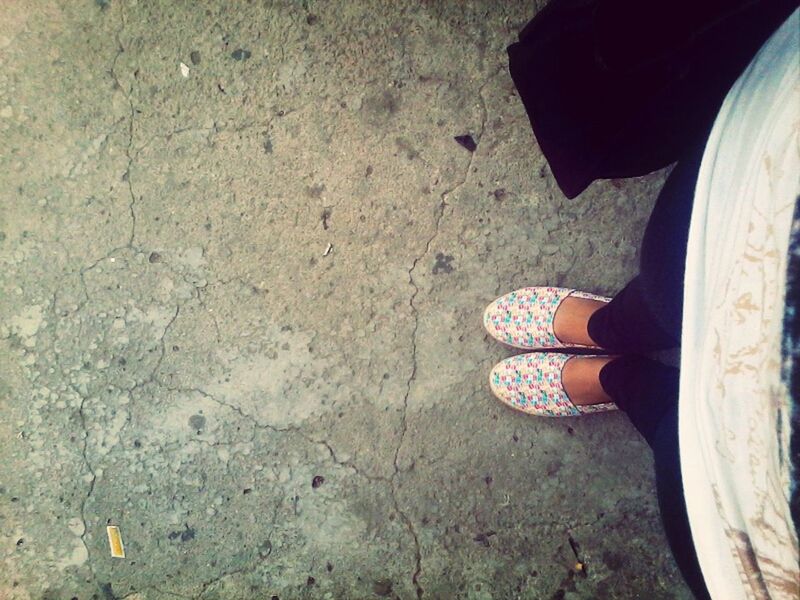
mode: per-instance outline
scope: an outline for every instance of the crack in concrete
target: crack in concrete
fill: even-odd
[[[150,146],[151,143],[158,139],[170,140],[174,136],[186,133],[203,133],[207,135],[207,144],[212,145],[212,136],[222,133],[241,133],[251,129],[262,129],[268,131],[272,129],[272,124],[276,119],[285,117],[292,113],[304,110],[307,107],[304,105],[289,111],[277,110],[269,118],[263,121],[248,121],[239,125],[231,126],[226,126],[213,120],[210,127],[194,126],[178,127],[166,133],[159,133],[151,135],[142,145],[135,149],[131,160],[136,160],[141,153]],[[132,149],[132,142],[128,149]],[[131,133],[131,142],[134,137]]]
[[[363,473],[354,463],[338,459],[335,450],[328,441],[315,439],[295,427],[282,428],[263,423],[237,406],[226,402],[199,388],[172,388],[160,381],[156,375],[165,355],[165,336],[180,313],[180,303],[176,308],[175,314],[165,328],[160,340],[161,353],[148,379],[133,386],[129,392],[148,384],[159,385],[171,391],[189,391],[198,393],[218,404],[232,410],[259,429],[282,433],[295,433],[311,444],[325,446],[333,462],[337,465],[351,469],[354,473],[368,480],[388,483],[395,510],[414,539],[416,567],[412,579],[418,598],[423,597],[424,591],[419,581],[422,570],[421,547],[414,523],[399,504],[396,479],[398,475],[411,469],[401,469],[398,463],[399,454],[404,443],[408,427],[407,421],[409,400],[417,371],[417,337],[419,325],[419,313],[415,301],[420,291],[414,275],[419,264],[429,253],[435,240],[439,235],[442,221],[448,205],[448,198],[466,184],[476,157],[473,153],[459,181],[441,194],[434,222],[433,232],[426,242],[423,252],[415,258],[408,272],[409,284],[413,289],[409,303],[415,323],[411,335],[411,372],[408,378],[403,403],[402,427],[398,444],[393,457],[394,472],[390,478]],[[120,37],[125,25],[123,13],[121,15],[122,25],[117,33],[118,51],[113,60],[110,72],[117,86],[122,89],[130,108],[128,127],[128,143],[125,151],[128,162],[124,176],[127,183],[130,197],[131,231],[127,244],[111,249],[107,254],[80,270],[79,275],[85,297],[78,309],[83,308],[90,298],[84,275],[118,251],[126,248],[135,249],[136,217],[135,209],[136,197],[131,179],[131,170],[140,150],[133,153],[134,130],[136,110],[129,92],[125,92],[120,82],[116,69],[117,60],[124,52]],[[88,457],[89,434],[83,410],[85,399],[71,383],[73,389],[82,398],[79,411],[85,436],[82,452],[87,467],[92,475],[89,492],[83,502],[81,510],[85,533],[80,537],[89,552],[85,540],[86,531],[85,506],[94,490],[96,475]],[[487,110],[482,91],[495,75],[491,75],[478,91],[482,114],[480,127],[477,135],[479,142],[483,135],[487,119]],[[241,569],[224,574],[205,585],[197,598],[201,597],[209,586],[225,577],[246,570]],[[255,126],[270,127],[271,118],[268,123],[237,128],[236,131]],[[197,298],[202,307],[204,303],[198,287]],[[174,130],[174,134],[195,129]],[[219,338],[219,326],[215,318],[215,327]],[[213,132],[219,131],[215,124]],[[211,447],[215,444],[204,442]],[[255,438],[255,429],[251,441]]]
[[[356,474],[368,480],[391,484],[389,479],[364,473],[353,463],[338,459],[332,445],[326,440],[319,440],[305,434],[299,427],[278,427],[262,422],[252,415],[244,411],[239,407],[216,397],[215,395],[196,387],[175,387],[167,385],[156,378],[151,382],[173,392],[185,392],[196,393],[234,412],[254,426],[253,434],[245,443],[252,443],[255,438],[255,432],[259,429],[284,434],[296,434],[308,443],[314,445],[323,445],[328,451],[332,460],[336,464],[350,469]],[[201,600],[208,588],[227,577],[252,571],[253,567],[244,567],[228,571],[201,585],[201,590],[193,600]],[[274,531],[280,505],[275,505],[268,540],[271,540]],[[211,447],[226,445],[219,442],[211,442],[207,440],[189,440],[189,442],[201,443]],[[170,447],[162,447],[163,450],[168,451]]]
[[[215,313],[209,309],[204,300],[202,294],[209,286],[210,284],[206,282],[206,285],[195,288],[197,299],[199,304],[206,312],[206,314],[210,315],[214,325],[216,336],[216,340],[217,344],[220,344],[222,339],[220,327]]]
[[[153,590],[161,594],[170,595],[178,598],[182,598],[186,600],[194,600],[189,596],[183,595],[173,591],[168,590],[164,590],[160,588],[156,587],[147,588]]]
[[[55,355],[55,363],[59,370],[62,380],[67,382],[67,386],[80,398],[78,413],[83,433],[83,441],[81,449],[81,455],[86,468],[91,476],[88,490],[81,503],[80,512],[83,529],[80,539],[87,553],[87,563],[91,572],[95,574],[92,562],[92,553],[86,539],[89,529],[86,516],[86,507],[95,489],[97,478],[96,472],[89,458],[89,443],[90,433],[88,427],[85,409],[87,397],[75,384],[69,381],[57,355]],[[165,338],[169,330],[180,314],[181,304],[177,304],[174,314],[166,325],[159,339],[161,346],[161,353],[147,380],[138,383],[128,389],[111,386],[129,393],[146,384],[156,381],[156,374],[165,356]],[[109,257],[107,256],[97,260],[90,265],[81,269],[79,275],[83,291],[85,297],[78,307],[79,312],[90,300],[84,274]],[[58,289],[53,294],[49,309],[57,320],[58,317],[56,306]],[[128,416],[119,433],[121,433],[130,422],[132,413],[128,410]]]
[[[421,548],[416,530],[412,520],[399,506],[396,490],[396,477],[401,471],[398,462],[399,454],[405,440],[408,427],[407,419],[409,400],[413,383],[416,379],[417,367],[417,336],[419,325],[419,313],[415,301],[420,289],[415,280],[414,275],[418,265],[429,253],[434,240],[438,237],[445,211],[448,205],[447,199],[467,183],[477,152],[473,152],[461,178],[456,184],[441,194],[434,223],[434,231],[427,241],[423,252],[415,258],[408,272],[409,284],[413,289],[409,302],[414,321],[411,337],[411,372],[407,381],[405,394],[403,400],[403,410],[400,436],[393,460],[394,472],[390,480],[393,500],[396,510],[406,525],[414,540],[416,568],[412,576],[412,581],[416,589],[417,598],[422,598],[424,591],[419,581],[422,570]],[[478,97],[481,109],[481,123],[477,134],[478,142],[482,140],[488,116],[483,91],[498,71],[488,78],[480,87],[478,91]]]
[[[371,481],[384,483],[388,485],[393,501],[395,510],[413,534],[415,540],[417,569],[413,577],[413,581],[419,598],[423,596],[423,591],[418,582],[418,578],[421,571],[421,553],[419,544],[413,524],[406,514],[399,507],[395,488],[394,477],[388,478],[368,474],[363,472],[352,462],[339,459],[332,445],[326,440],[313,438],[296,427],[278,427],[262,422],[252,415],[244,411],[239,407],[221,399],[203,389],[195,387],[172,387],[156,379],[152,382],[172,392],[187,392],[196,393],[234,412],[253,425],[254,429],[250,438],[246,443],[252,443],[255,438],[255,432],[259,429],[284,434],[296,434],[311,445],[322,445],[327,449],[334,464],[350,469],[357,475]],[[251,571],[253,569],[244,568],[224,573],[204,585],[202,590],[194,600],[200,600],[210,586],[228,576]],[[220,445],[206,440],[189,440],[200,442],[212,447]],[[271,530],[270,537],[274,528],[277,511],[276,507]]]
[[[391,484],[391,493],[396,511],[405,524],[414,541],[415,553],[415,570],[412,576],[412,582],[416,591],[417,598],[420,599],[424,596],[424,590],[419,582],[419,578],[422,572],[422,564],[421,545],[413,522],[406,512],[401,509],[397,498],[396,487],[393,476]]]
[[[87,553],[87,563],[93,575],[94,571],[92,564],[91,550],[86,540],[86,536],[89,530],[86,518],[86,506],[94,491],[97,478],[96,473],[88,457],[89,432],[84,411],[85,402],[87,398],[73,383],[69,382],[67,385],[81,400],[78,411],[84,436],[81,450],[81,454],[85,465],[91,475],[91,479],[89,483],[89,488],[81,503],[80,511],[83,528],[80,539]],[[59,364],[58,366],[62,372],[62,376],[66,380]]]
[[[201,591],[194,597],[183,595],[173,591],[165,590],[160,589],[154,586],[148,586],[138,591],[133,591],[123,596],[121,600],[125,598],[129,598],[137,593],[150,590],[180,598],[191,600],[201,600],[207,592],[210,587],[218,583],[231,576],[239,574],[246,574],[254,572],[259,566],[253,567],[245,567],[224,572],[201,585]],[[546,528],[556,527],[563,528],[570,538],[570,530],[584,527],[595,524],[600,521],[603,517],[585,523],[571,524],[559,521],[533,524],[532,527],[537,528],[539,527]],[[266,540],[271,541],[277,521],[278,512],[280,508],[280,504],[276,504],[273,510],[273,514],[271,519],[270,532]],[[186,388],[181,391],[194,391],[198,393],[203,393],[202,391],[194,388]],[[295,431],[291,429],[284,430],[278,429],[278,431]],[[271,426],[258,426],[273,429]],[[226,406],[231,407],[224,403],[220,403]],[[576,554],[576,560],[579,560]]]
[[[129,396],[136,390],[149,384],[160,383],[157,378],[157,373],[162,363],[166,353],[166,342],[165,340],[167,333],[179,316],[182,304],[178,303],[175,309],[175,313],[165,327],[159,339],[160,347],[160,355],[156,362],[147,379],[136,383],[129,388],[121,388],[114,386],[126,392]],[[119,431],[120,436],[130,423],[132,418],[132,410],[128,410],[126,421],[122,426]]]
[[[117,252],[125,249],[138,250],[134,245],[136,225],[136,217],[134,207],[136,200],[130,176],[133,159],[131,153],[134,131],[135,108],[129,92],[125,92],[116,73],[116,65],[119,58],[125,51],[120,39],[125,26],[124,14],[121,9],[120,16],[121,24],[115,35],[118,48],[117,52],[112,61],[108,72],[114,81],[116,86],[122,91],[130,107],[128,130],[128,143],[125,152],[128,162],[123,177],[127,183],[130,197],[129,208],[131,219],[131,230],[127,243],[113,248],[89,265],[81,268],[79,272],[84,298],[77,307],[77,311],[81,310],[90,299],[85,279],[85,273],[96,267],[99,263],[112,257]]]
[[[217,583],[230,576],[238,574],[248,574],[254,572],[258,567],[258,565],[251,567],[242,567],[242,568],[224,572],[218,576],[202,585],[201,590],[193,600],[201,600],[207,591],[209,587]],[[269,533],[267,537],[267,541],[270,545],[277,521],[278,513],[282,503],[276,503],[274,507]]]
[[[166,343],[165,339],[167,334],[179,316],[181,308],[183,304],[179,303],[176,306],[174,315],[166,325],[160,337],[159,344],[160,342],[160,355],[155,364],[148,379],[140,384],[135,385],[130,391],[132,391],[141,385],[143,385],[155,381],[157,373],[164,359],[166,352]]]
[[[368,480],[388,484],[395,509],[414,540],[415,554],[415,570],[412,577],[418,599],[423,596],[424,591],[419,581],[422,570],[421,546],[413,521],[400,506],[397,494],[396,476],[413,468],[401,469],[398,463],[398,458],[405,439],[408,427],[407,418],[409,399],[417,371],[417,336],[419,324],[419,315],[415,301],[420,290],[415,279],[414,274],[420,262],[429,254],[431,247],[440,232],[441,224],[448,204],[447,199],[466,183],[476,157],[473,152],[460,180],[453,186],[441,193],[435,218],[433,233],[426,242],[423,252],[415,258],[408,272],[409,282],[413,289],[409,304],[415,321],[411,336],[411,372],[408,378],[403,403],[402,427],[398,444],[393,457],[394,473],[388,478],[364,473],[354,463],[338,459],[332,445],[326,440],[315,439],[296,427],[282,428],[263,423],[237,406],[226,402],[199,388],[172,388],[160,381],[156,375],[165,356],[165,336],[180,313],[180,303],[160,338],[161,352],[155,366],[146,380],[137,383],[126,391],[131,392],[147,384],[159,385],[171,391],[190,391],[198,393],[220,405],[232,410],[259,429],[282,433],[295,433],[311,444],[325,446],[333,462],[338,465],[352,470],[355,474]],[[135,208],[136,198],[130,176],[130,172],[138,152],[132,153],[134,133],[135,107],[129,93],[125,93],[131,108],[129,120],[129,137],[126,152],[128,163],[125,175],[130,196],[131,232],[128,242],[123,246],[116,247],[89,265],[80,269],[79,274],[84,297],[78,308],[82,309],[90,299],[84,274],[120,250],[134,248],[136,221]],[[89,433],[83,408],[86,398],[70,383],[70,387],[82,398],[79,412],[85,436],[82,451],[84,461],[92,477],[88,492],[82,503],[81,514],[84,526],[84,532],[81,539],[89,553],[85,537],[87,530],[85,512],[86,505],[93,492],[97,478],[88,456]],[[491,77],[480,87],[478,95],[481,101],[482,118],[478,136],[479,141],[483,135],[487,118],[487,110],[482,94],[483,89],[490,81]],[[115,70],[116,64],[124,49],[118,40],[123,28],[116,35],[120,46],[112,64],[111,73],[118,86],[122,89]],[[241,569],[221,576],[205,586],[198,599],[209,585],[226,576],[245,571]],[[197,300],[204,306],[200,291],[207,285],[197,289]],[[219,338],[219,326],[215,318],[215,327]],[[123,428],[130,422],[130,414]],[[254,432],[250,442],[256,437]],[[206,442],[210,447],[215,444]]]
[[[129,209],[131,217],[131,230],[127,247],[132,247],[135,238],[136,224],[136,217],[134,207],[136,202],[136,198],[131,179],[131,170],[133,163],[133,158],[131,151],[133,145],[135,118],[136,110],[131,97],[131,90],[126,90],[121,84],[116,70],[116,66],[120,56],[125,52],[125,50],[120,38],[125,26],[125,18],[123,10],[121,6],[120,11],[120,26],[116,33],[115,37],[118,47],[117,52],[111,64],[110,73],[116,85],[122,92],[129,105],[130,109],[128,128],[128,143],[125,149],[125,154],[128,160],[125,173],[123,177],[127,184],[130,197]]]
[[[255,569],[247,567],[242,567],[242,568],[226,571],[220,574],[220,575],[209,581],[201,584],[201,591],[191,600],[201,600],[210,587],[226,578],[231,576],[248,572],[249,572]]]
[[[94,490],[97,477],[93,467],[88,458],[88,446],[89,434],[84,411],[84,406],[86,401],[86,397],[72,382],[66,384],[80,399],[80,403],[78,411],[84,436],[81,451],[81,455],[84,463],[91,476],[91,480],[89,484],[89,489],[81,502],[80,513],[83,526],[83,531],[79,537],[87,553],[87,563],[91,572],[94,576],[94,570],[92,566],[91,550],[86,540],[88,529],[86,518],[86,506]],[[63,381],[67,381],[63,368],[58,358],[58,356],[54,351],[54,363],[58,370]],[[56,309],[58,289],[53,294],[49,309],[53,314],[57,319],[57,309]]]
[[[84,409],[85,404],[87,397],[71,382],[67,382],[67,387],[73,391],[80,399],[80,403],[78,408],[78,412],[84,436],[81,451],[81,455],[84,463],[91,476],[88,490],[81,502],[80,514],[83,530],[79,538],[87,553],[87,562],[90,572],[95,575],[94,569],[92,563],[92,555],[91,550],[86,540],[86,536],[89,530],[86,519],[86,506],[94,491],[97,478],[96,473],[88,457],[88,452],[89,434]],[[58,355],[54,353],[54,363],[58,370],[63,381],[68,381],[63,368],[58,358]],[[56,302],[58,290],[55,290],[52,301],[50,305],[50,309],[57,318]]]
[[[335,464],[352,470],[355,474],[368,480],[389,484],[391,479],[362,472],[357,465],[349,461],[339,459],[332,445],[327,440],[314,438],[305,433],[300,427],[277,427],[268,423],[264,423],[254,416],[244,411],[240,407],[218,398],[214,395],[198,387],[173,387],[155,378],[153,383],[173,392],[188,392],[197,393],[217,404],[235,412],[243,419],[251,423],[255,428],[253,434],[247,443],[252,443],[255,438],[255,429],[265,430],[283,434],[294,434],[300,437],[309,444],[324,446]]]
[[[86,506],[94,491],[97,480],[96,472],[90,460],[88,451],[90,434],[84,409],[87,398],[71,381],[68,385],[81,400],[78,411],[84,436],[81,452],[84,463],[92,477],[89,483],[89,489],[81,504],[81,518],[83,525],[83,531],[80,538],[87,552],[87,560],[90,570],[94,573],[91,556],[91,551],[86,541],[86,536],[89,529],[86,518]],[[160,338],[162,353],[150,376],[150,380],[154,380],[156,373],[165,353],[165,344],[164,339],[169,329],[178,317],[180,310],[180,305],[178,305],[174,315],[166,326]],[[121,433],[129,423],[131,419],[131,412],[128,410],[128,416],[119,433]],[[147,382],[137,384],[127,392],[130,392]],[[63,379],[67,380],[65,374],[59,365]],[[53,306],[55,310],[55,295]]]

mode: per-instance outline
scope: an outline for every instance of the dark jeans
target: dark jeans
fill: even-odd
[[[687,583],[698,598],[709,598],[692,541],[682,485],[678,441],[678,398],[679,370],[640,355],[647,352],[680,346],[684,274],[689,225],[697,176],[706,138],[693,147],[671,172],[660,193],[646,230],[642,246],[640,273],[606,306],[596,312],[589,321],[588,330],[591,337],[606,349],[624,355],[607,364],[600,373],[601,385],[605,391],[626,414],[653,450],[654,455],[658,501],[665,532],[675,559]]]

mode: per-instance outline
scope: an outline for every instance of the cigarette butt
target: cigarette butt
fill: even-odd
[[[125,553],[120,532],[118,526],[107,526],[107,533],[112,557],[125,558]]]

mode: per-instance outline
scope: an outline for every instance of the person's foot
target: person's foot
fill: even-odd
[[[605,306],[607,302],[575,296],[568,296],[559,305],[554,316],[553,327],[555,337],[564,344],[570,346],[590,346],[601,347],[598,343],[589,336],[588,329],[588,322],[592,315],[599,309]]]
[[[499,399],[513,408],[529,414],[544,416],[575,416],[586,413],[613,410],[618,408],[600,386],[599,372],[614,357],[598,356],[574,356],[558,353],[532,353],[514,356],[501,362],[494,367],[490,375],[490,388]]]
[[[600,383],[599,375],[602,368],[611,361],[614,357],[602,356],[591,357],[573,356],[563,364],[561,378],[564,391],[574,404],[582,406],[613,402],[603,389]]]
[[[498,298],[487,307],[484,313],[484,326],[491,336],[503,343],[513,347],[528,350],[547,350],[573,347],[600,348],[589,335],[587,330],[589,318],[599,308],[606,304],[610,299],[566,288],[550,287],[529,287],[514,291]]]

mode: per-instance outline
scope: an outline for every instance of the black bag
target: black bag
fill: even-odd
[[[707,136],[725,95],[762,45],[798,5],[796,0],[681,0],[644,2],[640,0],[552,0],[519,34],[520,41],[508,47],[511,75],[522,99],[536,137],[557,182],[566,196],[573,199],[595,179],[640,176],[676,161],[698,136]]]

